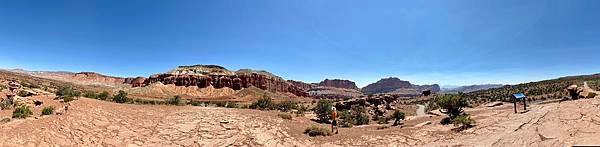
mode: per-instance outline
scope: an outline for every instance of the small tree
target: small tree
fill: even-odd
[[[404,120],[405,116],[405,113],[398,110],[395,110],[391,117],[395,119],[393,126],[395,126],[399,125],[401,120]]]
[[[437,105],[441,108],[440,111],[448,115],[450,119],[455,119],[453,118],[463,113],[463,108],[467,106],[468,104],[466,99],[459,95],[455,94],[446,94],[444,95],[438,96],[436,99],[436,105]]]
[[[95,93],[91,91],[88,91],[84,92],[82,96],[85,97],[90,98],[97,99],[97,97],[96,93]]]
[[[284,101],[278,104],[278,108],[280,111],[287,112],[291,111],[293,109],[297,109],[298,105],[297,106],[297,102],[293,101]]]
[[[266,94],[263,94],[262,98],[259,99],[255,102],[251,104],[250,108],[253,109],[266,110],[270,109],[274,107],[274,105],[270,97],[265,93]]]
[[[303,105],[299,105],[297,110],[296,115],[297,117],[302,116],[304,116],[306,111],[308,110],[308,107]]]
[[[344,110],[346,111],[340,111],[339,115],[340,119],[340,125],[343,127],[352,127],[354,123],[352,116],[348,110]]]
[[[118,103],[124,103],[129,101],[129,99],[127,97],[128,94],[124,91],[121,90],[118,92],[119,93],[113,96],[113,101],[114,101]]]
[[[331,109],[333,105],[333,102],[329,100],[319,100],[313,111],[314,111],[317,116],[318,120],[322,122],[326,122],[330,119],[331,115],[330,115],[332,111]]]
[[[357,125],[361,125],[368,124],[370,120],[366,114],[366,108],[363,106],[354,106],[356,107],[352,107],[352,109],[351,114],[354,120],[354,124]]]

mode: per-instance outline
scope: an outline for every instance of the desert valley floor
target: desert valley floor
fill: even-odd
[[[188,106],[161,106],[122,104],[84,98],[71,102],[68,110],[62,115],[53,115],[41,117],[32,117],[25,119],[14,119],[10,122],[0,123],[0,146],[67,146],[71,145],[90,146],[452,146],[456,145],[473,146],[560,146],[600,144],[600,97],[588,99],[531,105],[526,113],[514,113],[511,105],[507,103],[501,106],[468,108],[466,112],[471,114],[476,121],[476,126],[459,133],[452,131],[453,125],[442,126],[438,122],[443,116],[428,115],[408,117],[403,127],[391,127],[387,129],[378,130],[376,125],[356,126],[352,128],[341,128],[339,134],[326,137],[309,137],[302,132],[310,124],[319,125],[310,120],[315,115],[308,114],[304,117],[295,117],[289,121],[276,116],[282,112],[244,109]],[[53,94],[36,97],[43,100],[46,104],[61,107],[65,104],[52,101]],[[11,112],[3,109],[0,113],[2,117],[9,116]]]

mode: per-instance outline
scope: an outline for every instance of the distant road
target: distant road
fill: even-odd
[[[416,111],[416,115],[419,116],[425,115],[425,106],[420,104],[417,104],[418,107]]]

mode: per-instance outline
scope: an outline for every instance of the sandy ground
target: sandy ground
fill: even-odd
[[[415,117],[409,117],[404,126],[378,130],[376,124],[340,129],[340,134],[326,137],[308,137],[302,133],[307,126],[317,124],[310,120],[310,114],[305,117],[295,117],[291,120],[285,120],[277,116],[280,112],[271,111],[185,106],[161,106],[120,104],[90,99],[81,99],[72,102],[66,114],[20,120],[14,119],[10,123],[0,124],[0,146],[49,146],[54,145],[73,146],[449,146],[559,146],[582,145],[600,145],[600,98],[595,98],[531,106],[528,113],[514,113],[510,104],[492,108],[482,107],[467,110],[478,123],[475,127],[459,133],[451,131],[452,125],[439,125],[439,120],[444,117],[427,115]],[[416,127],[421,123],[431,120],[432,124]]]

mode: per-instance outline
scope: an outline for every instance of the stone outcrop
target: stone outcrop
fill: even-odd
[[[440,91],[440,86],[436,84],[430,85],[414,85],[412,84],[408,81],[404,81],[394,77],[390,77],[390,78],[381,79],[375,83],[367,85],[367,86],[362,88],[361,91],[365,94],[391,93],[411,95],[421,95],[422,91],[429,90],[433,93],[436,93]]]
[[[176,86],[196,86],[200,88],[204,88],[210,86],[212,86],[217,89],[227,87],[234,90],[238,90],[252,86],[273,92],[288,92],[298,96],[308,97],[308,93],[303,89],[294,85],[289,82],[282,79],[282,78],[270,75],[263,71],[244,70],[243,72],[232,72],[222,67],[214,65],[196,65],[194,66],[181,66],[174,70],[163,74],[155,74],[144,80],[143,84],[135,83],[133,82],[140,82],[141,78],[130,80],[128,84],[137,85],[149,85],[153,83],[160,82],[166,85],[173,84]]]
[[[288,80],[287,81],[293,85],[302,89],[306,91],[307,90],[313,89],[314,88],[318,86],[317,84],[307,83],[301,82],[303,81]]]
[[[138,77],[134,78],[125,78],[124,84],[125,83],[131,84],[132,87],[141,87],[146,86],[144,82],[145,82],[146,78],[144,77]]]
[[[318,84],[319,86],[332,87],[339,88],[350,89],[359,90],[355,83],[349,80],[334,79],[330,80],[331,79],[325,79],[325,80],[321,82]]]

